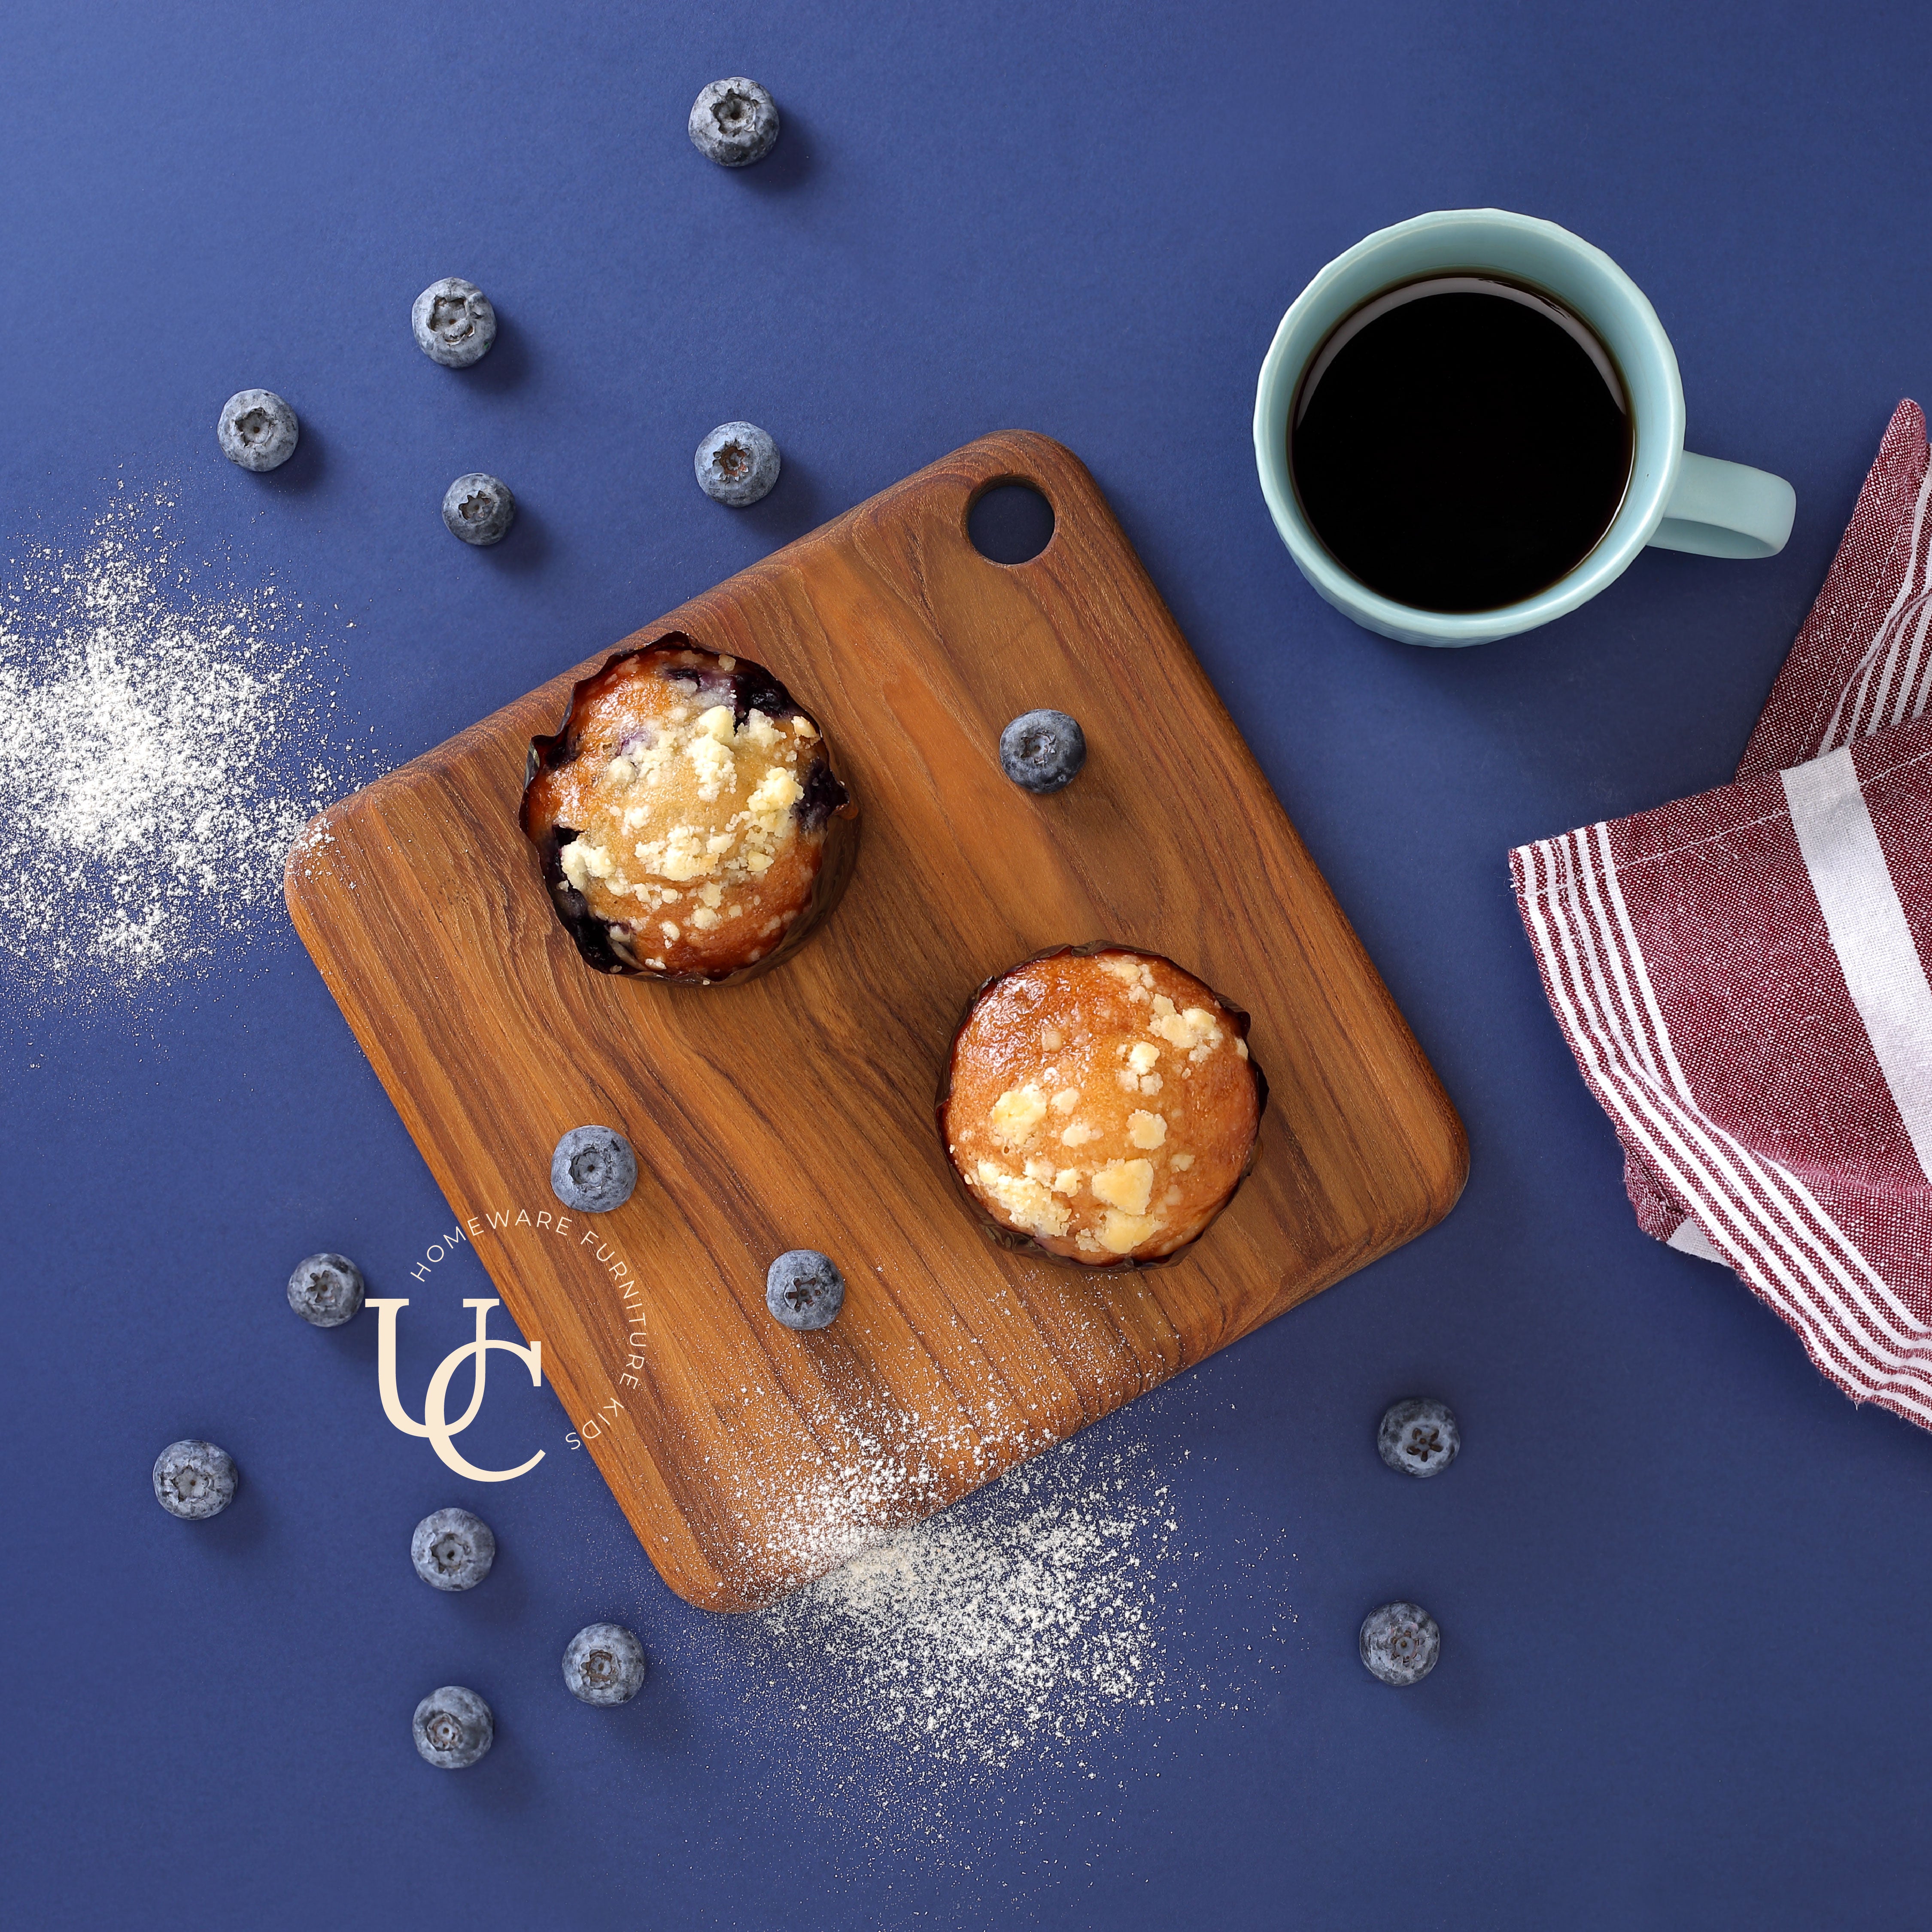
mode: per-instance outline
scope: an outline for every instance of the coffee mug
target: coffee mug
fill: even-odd
[[[1260,371],[1254,419],[1256,454],[1263,492],[1278,530],[1301,572],[1324,598],[1366,628],[1402,641],[1442,646],[1476,644],[1531,629],[1572,610],[1615,580],[1646,544],[1729,559],[1771,556],[1784,547],[1792,524],[1796,499],[1790,483],[1762,471],[1684,450],[1685,408],[1676,354],[1649,302],[1609,256],[1551,222],[1492,208],[1428,213],[1372,234],[1321,270],[1283,316]],[[1373,296],[1395,286],[1451,271],[1496,275],[1546,292],[1586,323],[1616,360],[1633,417],[1633,462],[1620,507],[1596,546],[1566,574],[1536,596],[1496,610],[1439,613],[1396,602],[1367,588],[1335,561],[1312,528],[1298,502],[1288,460],[1290,418],[1303,374],[1336,326]]]

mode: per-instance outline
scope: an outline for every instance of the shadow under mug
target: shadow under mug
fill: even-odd
[[[1615,580],[1647,544],[1714,556],[1750,559],[1775,555],[1789,538],[1796,498],[1790,483],[1762,471],[1684,451],[1685,406],[1676,354],[1648,300],[1606,254],[1555,224],[1501,210],[1471,209],[1428,213],[1372,234],[1321,270],[1283,316],[1260,371],[1254,420],[1256,452],[1263,493],[1280,535],[1303,573],[1324,598],[1366,628],[1406,642],[1440,646],[1476,644],[1534,628],[1574,609]],[[1486,272],[1531,285],[1553,296],[1588,325],[1612,356],[1623,378],[1633,416],[1633,464],[1622,504],[1610,526],[1587,556],[1538,596],[1495,610],[1439,614],[1400,603],[1372,591],[1336,562],[1304,515],[1290,476],[1289,418],[1303,373],[1336,326],[1370,298],[1393,286],[1449,271]]]

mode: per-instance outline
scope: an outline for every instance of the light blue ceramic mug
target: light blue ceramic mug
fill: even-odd
[[[1537,627],[1573,610],[1614,581],[1647,544],[1724,558],[1765,557],[1778,553],[1789,538],[1796,497],[1789,482],[1755,469],[1684,451],[1685,410],[1677,359],[1651,304],[1609,256],[1555,224],[1503,211],[1472,209],[1428,213],[1372,234],[1321,270],[1283,317],[1260,371],[1254,420],[1256,452],[1263,492],[1277,528],[1299,568],[1322,596],[1366,628],[1408,643],[1442,646],[1476,644]],[[1620,508],[1598,544],[1570,572],[1538,596],[1492,610],[1444,614],[1399,603],[1371,591],[1334,561],[1301,512],[1289,466],[1289,420],[1303,374],[1336,325],[1376,295],[1399,284],[1455,270],[1501,276],[1546,291],[1586,322],[1616,362],[1633,414],[1634,463]]]

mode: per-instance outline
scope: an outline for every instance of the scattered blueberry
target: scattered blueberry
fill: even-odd
[[[554,1194],[564,1205],[588,1214],[612,1212],[630,1198],[638,1177],[635,1155],[628,1141],[608,1126],[591,1125],[571,1129],[558,1142],[550,1166],[550,1184]]]
[[[845,1286],[841,1272],[828,1256],[815,1250],[800,1250],[780,1254],[768,1269],[766,1298],[768,1310],[780,1323],[794,1330],[808,1332],[826,1328],[839,1313]]]
[[[286,1292],[290,1306],[305,1320],[318,1327],[329,1328],[346,1322],[361,1310],[364,1300],[365,1280],[355,1262],[338,1253],[323,1251],[300,1261],[289,1279]]]
[[[492,304],[476,285],[460,278],[449,277],[435,281],[416,298],[411,313],[412,330],[418,347],[439,364],[454,368],[467,368],[481,359],[494,344],[497,323]]]
[[[220,1514],[233,1502],[238,1476],[234,1461],[224,1450],[205,1441],[187,1439],[172,1443],[160,1453],[152,1468],[152,1484],[157,1501],[171,1514],[184,1520],[202,1520]]]
[[[775,144],[780,130],[779,117],[771,94],[760,84],[740,76],[716,81],[703,88],[694,102],[687,124],[692,142],[710,158],[726,167],[742,167],[762,159]]]
[[[731,422],[716,428],[700,441],[693,464],[698,483],[706,495],[733,508],[748,507],[761,500],[776,484],[780,471],[780,455],[776,442],[766,431],[747,422]]]
[[[1380,1681],[1399,1688],[1418,1683],[1434,1668],[1439,1656],[1441,1637],[1438,1625],[1424,1610],[1412,1603],[1397,1602],[1384,1605],[1372,1612],[1361,1626],[1358,1642],[1363,1664]]]
[[[454,1592],[473,1588],[490,1573],[496,1552],[496,1540],[490,1528],[473,1514],[458,1507],[435,1510],[418,1523],[411,1538],[411,1558],[417,1575],[438,1590]]]
[[[1036,710],[1016,718],[1003,729],[999,742],[1000,761],[1006,776],[1022,788],[1039,794],[1054,792],[1070,784],[1084,767],[1087,746],[1080,724],[1068,714],[1054,710]]]
[[[218,436],[223,453],[236,464],[256,472],[277,469],[292,455],[298,441],[299,426],[295,411],[281,397],[265,389],[254,388],[237,392],[224,405],[218,419]]]
[[[441,507],[444,522],[451,532],[466,543],[478,547],[491,546],[503,539],[515,519],[517,506],[512,491],[500,479],[482,472],[470,472],[457,478],[447,490]]]
[[[441,1768],[460,1769],[474,1764],[488,1753],[494,1742],[494,1717],[490,1708],[475,1691],[461,1686],[445,1686],[430,1693],[419,1702],[414,1713],[412,1728],[416,1748],[424,1760]]]
[[[581,1702],[598,1706],[613,1706],[629,1702],[642,1685],[647,1672],[646,1657],[638,1639],[626,1627],[608,1622],[592,1624],[579,1631],[566,1648],[561,1663],[566,1685]]]
[[[1432,1478],[1449,1466],[1460,1450],[1460,1426],[1453,1411],[1438,1400],[1418,1397],[1397,1401],[1384,1412],[1379,1426],[1376,1444],[1382,1460],[1390,1467],[1419,1478]]]

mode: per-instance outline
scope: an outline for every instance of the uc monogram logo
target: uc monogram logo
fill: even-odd
[[[486,1482],[509,1480],[526,1473],[544,1458],[542,1450],[518,1468],[496,1472],[478,1468],[464,1458],[451,1439],[474,1421],[485,1395],[487,1354],[494,1349],[516,1356],[527,1365],[533,1386],[542,1386],[541,1340],[526,1347],[487,1335],[488,1312],[500,1304],[494,1299],[467,1300],[464,1305],[476,1311],[475,1340],[446,1355],[430,1379],[425,1398],[423,1422],[410,1418],[398,1397],[395,1360],[397,1311],[410,1305],[407,1299],[370,1299],[366,1305],[379,1312],[378,1352],[379,1387],[384,1413],[392,1425],[406,1434],[428,1439],[438,1458],[455,1473],[475,1480]],[[448,1420],[446,1410],[449,1384],[462,1363],[474,1358],[473,1388],[467,1408],[458,1420]]]

